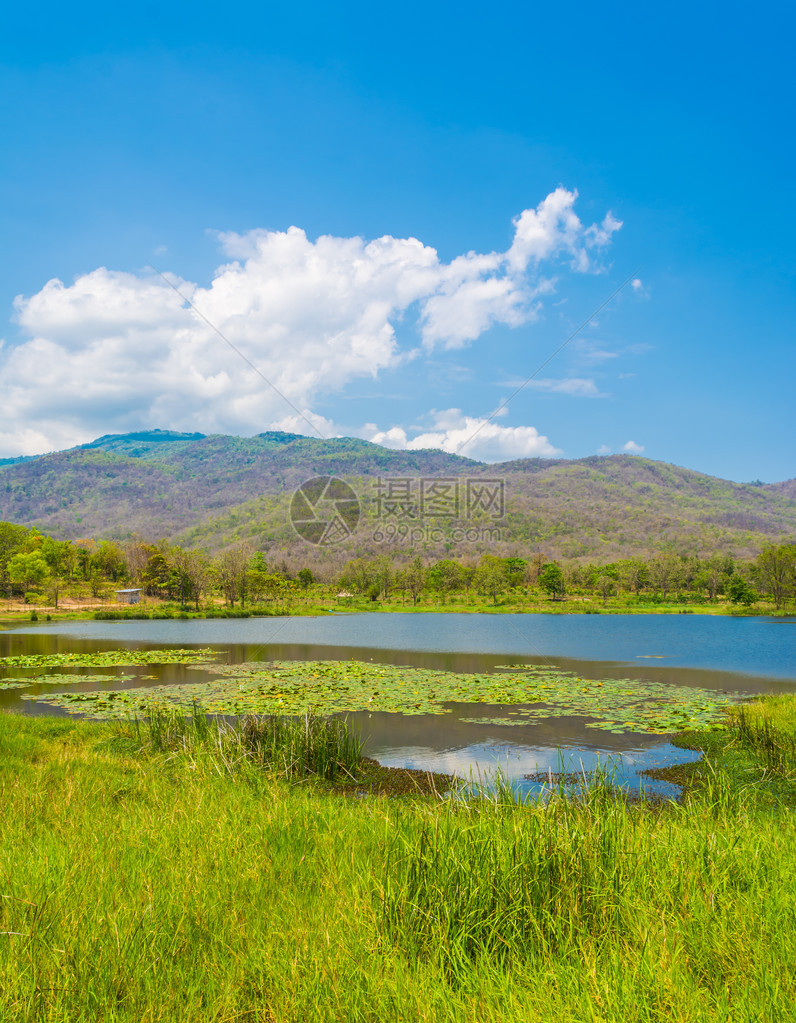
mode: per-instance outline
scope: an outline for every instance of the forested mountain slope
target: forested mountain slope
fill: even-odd
[[[78,448],[0,465],[0,519],[37,527],[60,538],[125,538],[135,534],[151,539],[167,538],[217,549],[244,538],[261,547],[289,550],[304,545],[287,521],[291,495],[309,476],[336,475],[350,481],[361,501],[364,514],[357,533],[336,548],[336,557],[381,549],[373,537],[378,507],[376,481],[381,477],[453,477],[461,481],[502,478],[506,490],[500,540],[452,542],[446,532],[457,518],[432,523],[443,530],[414,543],[428,554],[539,551],[549,556],[602,558],[652,552],[669,543],[692,553],[728,552],[742,557],[756,554],[764,545],[796,536],[796,480],[769,485],[738,484],[634,455],[598,456],[577,460],[533,459],[488,465],[438,451],[395,451],[354,438],[323,440],[275,432],[247,438],[152,431],[103,438]]]

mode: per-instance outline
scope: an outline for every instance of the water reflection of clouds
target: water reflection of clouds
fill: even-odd
[[[411,768],[455,775],[466,782],[483,784],[488,788],[498,772],[522,793],[539,792],[543,787],[540,782],[527,779],[527,775],[546,775],[550,772],[583,773],[587,775],[598,768],[606,769],[616,785],[632,791],[643,790],[664,797],[675,797],[679,792],[677,786],[641,777],[640,771],[696,760],[700,755],[694,751],[680,749],[664,742],[647,749],[632,750],[620,753],[602,750],[563,749],[544,746],[531,747],[515,746],[508,743],[472,744],[456,748],[436,750],[420,746],[404,746],[374,750],[370,752],[383,766]]]

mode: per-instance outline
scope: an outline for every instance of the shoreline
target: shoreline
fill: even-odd
[[[605,606],[585,606],[582,602],[553,607],[541,603],[494,605],[431,604],[414,606],[386,603],[363,603],[331,607],[319,605],[296,607],[213,608],[187,611],[169,604],[148,605],[137,611],[129,611],[126,605],[94,604],[67,608],[20,606],[4,607],[0,602],[0,629],[23,622],[40,622],[84,620],[132,621],[185,620],[273,617],[285,618],[326,617],[330,615],[413,614],[549,615],[556,616],[605,615],[609,616],[682,615],[739,618],[793,618],[796,612],[767,605],[742,608],[726,604],[708,606],[687,603]]]

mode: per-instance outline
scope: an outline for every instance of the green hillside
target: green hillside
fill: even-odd
[[[533,459],[488,465],[438,451],[395,451],[361,440],[348,438],[325,440],[272,432],[249,438],[153,431],[101,438],[78,448],[0,465],[0,519],[39,528],[59,538],[163,538],[218,549],[245,538],[262,547],[295,553],[308,545],[293,532],[288,516],[291,494],[310,476],[335,475],[350,481],[362,504],[362,519],[353,537],[323,552],[332,560],[383,550],[385,541],[436,556],[537,551],[551,557],[598,558],[649,554],[672,542],[683,552],[753,556],[769,543],[792,539],[796,533],[796,480],[770,485],[733,483],[665,463],[630,455],[598,456],[577,460]],[[435,528],[423,537],[374,539],[380,525],[377,480],[386,477],[406,478],[417,489],[420,478],[458,481],[462,495],[468,481],[503,480],[506,514],[467,517],[462,504],[458,515],[402,521]],[[491,529],[486,537],[454,539],[455,531],[475,527]]]

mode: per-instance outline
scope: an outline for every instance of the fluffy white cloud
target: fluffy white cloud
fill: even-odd
[[[371,424],[363,433],[369,440],[386,447],[409,450],[434,448],[487,462],[491,462],[530,457],[547,457],[562,454],[546,437],[530,426],[505,427],[485,418],[476,418],[464,415],[460,409],[454,408],[431,413],[432,423],[428,429],[414,432],[412,437],[400,426],[382,432]]]
[[[554,288],[541,269],[545,262],[551,274],[560,261],[579,272],[600,269],[594,260],[620,225],[610,214],[599,225],[583,226],[573,209],[577,193],[558,188],[534,209],[525,210],[515,219],[515,237],[507,253],[465,253],[446,264],[433,248],[414,238],[307,237],[301,229],[218,235],[227,259],[207,287],[177,278],[168,283],[153,273],[139,275],[100,268],[77,278],[70,286],[53,279],[32,297],[15,299],[16,318],[29,339],[0,351],[0,454],[34,453],[88,440],[102,433],[151,427],[250,434],[290,421],[298,432],[310,432],[320,421],[311,410],[320,397],[335,395],[354,379],[379,376],[419,353],[411,338],[414,325],[425,351],[466,346],[496,323],[517,326],[535,319],[541,298]],[[531,427],[516,427],[514,444],[526,451],[543,442]],[[401,345],[395,328],[404,320],[410,341]]]
[[[640,454],[644,452],[645,448],[644,446],[638,444],[632,440],[630,440],[624,444],[623,449],[626,452],[633,454]]]

